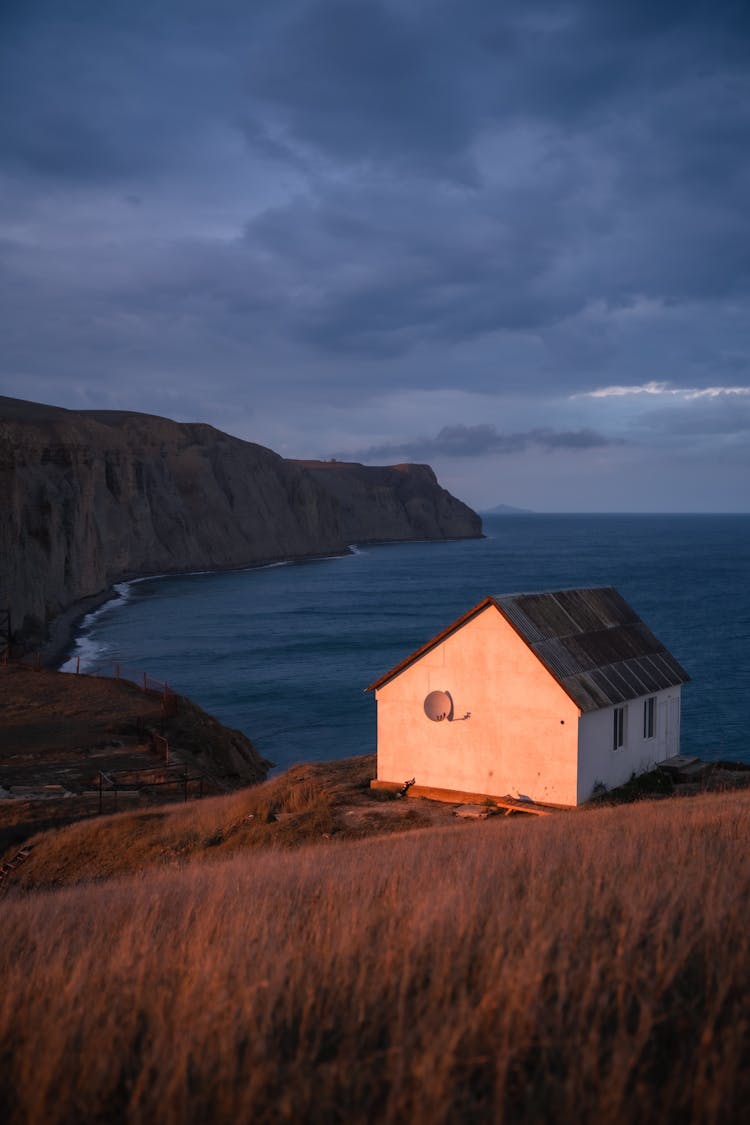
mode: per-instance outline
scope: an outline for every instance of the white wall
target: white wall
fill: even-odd
[[[378,780],[401,783],[414,777],[418,785],[499,796],[528,797],[536,801],[571,805],[577,803],[578,708],[494,606],[488,607],[376,691],[378,718]],[[455,707],[455,721],[432,722],[424,713],[424,698],[433,690],[450,691]]]
[[[679,722],[681,690],[679,686],[655,694],[656,704],[654,737],[648,740],[643,738],[643,697],[625,703],[625,740],[622,748],[613,751],[613,708],[607,708],[582,715],[580,719],[578,801],[583,802],[591,796],[595,786],[600,783],[609,789],[625,783],[633,775],[652,769],[658,762],[679,752],[680,736]]]

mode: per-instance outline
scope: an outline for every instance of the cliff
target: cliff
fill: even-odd
[[[481,536],[481,520],[473,511],[440,486],[433,471],[428,465],[404,464],[388,467],[373,467],[343,462],[297,461],[339,506],[342,527],[348,543],[358,543],[395,540],[469,538]]]
[[[480,518],[441,489],[425,465],[378,470],[343,465],[337,474],[284,459],[264,447],[229,436],[205,424],[184,424],[145,414],[103,411],[73,411],[0,397],[0,608],[10,607],[12,630],[32,644],[43,641],[51,623],[70,606],[106,591],[113,582],[147,574],[241,567],[284,558],[298,558],[341,552],[351,541],[480,536]]]

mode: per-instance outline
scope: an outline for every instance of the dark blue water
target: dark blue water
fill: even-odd
[[[365,686],[489,593],[614,584],[691,674],[692,682],[683,689],[682,751],[712,758],[750,759],[750,516],[596,516],[487,517],[486,540],[368,547],[349,557],[247,571],[152,579],[122,588],[123,598],[89,619],[78,644],[84,669],[118,661],[126,668],[164,679],[227,724],[247,732],[263,754],[279,765],[373,752],[375,748],[375,703]]]

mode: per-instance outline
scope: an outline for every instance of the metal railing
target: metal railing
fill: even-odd
[[[177,695],[166,680],[162,680],[147,672],[122,666],[119,662],[104,662],[90,666],[81,672],[80,655],[76,660],[75,670],[70,674],[122,680],[137,687],[146,694],[161,697],[164,714],[173,714],[176,709]],[[0,661],[6,664],[11,662],[39,671],[43,668],[40,651],[28,652],[11,657],[10,646],[3,648],[2,635],[0,631]]]
[[[112,811],[118,811],[118,795],[135,792],[140,796],[157,796],[153,791],[169,787],[182,791],[183,800],[185,804],[194,792],[190,787],[197,783],[197,796],[202,799],[204,787],[204,775],[200,773],[190,774],[188,764],[159,767],[136,768],[117,770],[99,771],[98,778],[99,814],[103,814],[105,796],[110,795],[113,799]]]

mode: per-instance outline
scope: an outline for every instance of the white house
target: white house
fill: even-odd
[[[613,587],[489,596],[369,686],[377,701],[377,788],[389,788],[414,779],[415,791],[440,790],[455,798],[466,794],[531,800],[537,803],[570,806],[585,802],[599,785],[612,788],[680,751],[680,691],[690,677]]]

